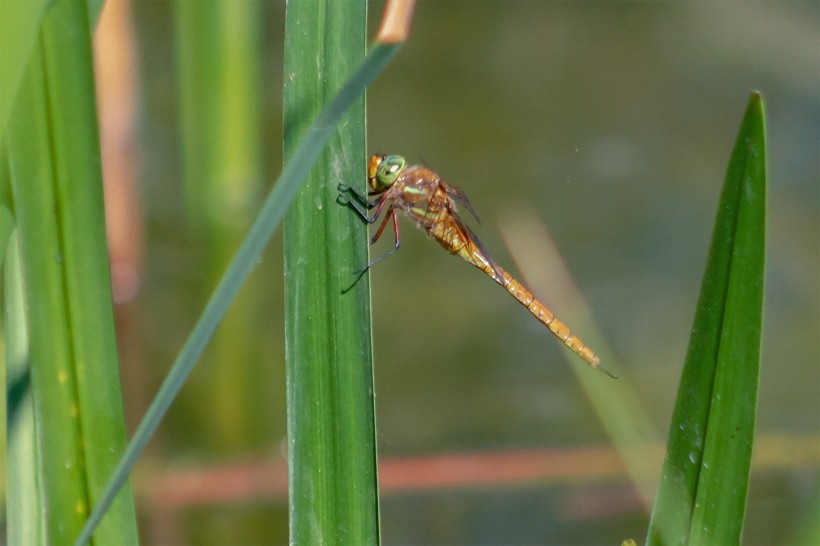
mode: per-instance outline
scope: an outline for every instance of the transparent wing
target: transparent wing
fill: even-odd
[[[464,192],[458,187],[446,185],[446,189],[449,196],[458,204],[468,210],[480,225],[480,220],[472,205]]]
[[[504,281],[503,270],[494,260],[481,242],[477,235],[454,213],[450,216],[462,231],[465,240],[467,240],[471,247],[470,254],[478,261],[486,261],[492,269],[496,280],[503,285]]]

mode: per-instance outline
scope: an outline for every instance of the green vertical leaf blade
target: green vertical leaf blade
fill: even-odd
[[[57,210],[54,166],[52,162],[42,53],[38,50],[35,54],[33,68],[24,80],[17,109],[11,121],[9,135],[9,149],[16,220],[19,226],[30,335],[31,380],[33,389],[36,424],[43,471],[41,481],[45,494],[39,499],[48,503],[40,509],[49,514],[47,529],[48,542],[63,543],[68,539],[63,533],[76,532],[85,514],[75,513],[74,506],[87,506],[88,492],[83,474],[81,439],[79,430],[75,367],[71,353],[69,321],[64,305],[68,298],[60,264],[64,258],[59,237],[59,223],[53,211]],[[36,150],[43,151],[42,157],[36,158]]]
[[[30,345],[31,379],[41,466],[46,538],[49,544],[67,544],[74,539],[124,447],[125,433],[114,332],[96,116],[88,13],[84,2],[65,0],[56,2],[43,20],[41,33],[18,96],[7,135],[14,213],[19,229]],[[123,490],[98,534],[102,544],[134,544],[137,540],[133,501],[129,490]]]
[[[745,511],[757,400],[762,314],[765,237],[765,124],[762,98],[756,93],[751,96],[728,167],[685,365],[670,429],[669,440],[660,489],[652,515],[647,544],[739,544],[741,536]]]
[[[285,217],[286,344],[290,486],[290,531],[292,544],[377,544],[379,539],[378,505],[368,277],[358,281],[353,273],[367,262],[367,226],[349,209],[337,203],[339,182],[364,189],[367,153],[365,143],[364,97],[347,112]],[[306,126],[364,55],[366,2],[323,3],[319,9],[314,1],[296,1],[288,4],[285,45],[285,154],[287,158]]]
[[[763,104],[760,96],[756,94],[751,98],[729,167],[726,185],[738,187],[736,219],[729,274],[713,394],[690,537],[691,544],[740,544],[747,498],[751,455],[756,419],[763,303],[765,250],[765,195],[766,191],[765,126]]]

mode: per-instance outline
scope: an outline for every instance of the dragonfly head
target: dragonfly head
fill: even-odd
[[[404,157],[396,155],[390,155],[374,154],[370,159],[368,173],[368,182],[372,191],[381,193],[394,184],[406,165],[406,161]]]

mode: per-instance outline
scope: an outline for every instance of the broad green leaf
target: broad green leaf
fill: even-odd
[[[353,272],[367,263],[367,226],[351,210],[336,201],[340,182],[365,190],[366,159],[364,98],[359,98],[349,110],[302,187],[285,219],[286,347],[288,404],[290,531],[292,544],[378,544],[379,534],[371,339],[368,276],[357,279]],[[315,1],[295,0],[288,4],[285,43],[285,156],[292,161],[295,145],[312,119],[365,54],[366,2],[360,1],[316,5]]]
[[[690,342],[671,425],[660,490],[652,514],[647,544],[739,544],[743,527],[756,414],[762,317],[765,234],[765,124],[762,98],[756,93],[751,96],[728,167]]]
[[[61,0],[54,4],[43,19],[38,40],[15,103],[6,139],[15,221],[18,228],[27,324],[8,327],[28,330],[30,372],[41,475],[34,478],[42,489],[36,500],[44,504],[31,511],[44,514],[45,540],[51,544],[67,544],[76,536],[124,447],[125,433],[113,319],[98,140],[88,12],[84,2]],[[98,534],[101,543],[133,544],[137,541],[134,508],[130,490],[123,490]],[[10,528],[27,522],[9,522]]]

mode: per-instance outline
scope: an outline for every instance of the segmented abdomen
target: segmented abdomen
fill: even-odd
[[[503,280],[498,279],[492,267],[482,270],[503,286],[517,300],[528,309],[533,316],[543,324],[559,339],[594,368],[598,367],[600,363],[600,358],[576,336],[571,331],[563,322],[555,318],[554,314],[506,271],[496,266],[495,270],[500,270]]]
[[[571,331],[565,324],[556,318],[553,313],[528,290],[501,267],[496,264],[482,251],[477,242],[468,238],[466,233],[461,232],[458,225],[453,223],[447,226],[442,222],[438,229],[427,230],[443,247],[453,254],[457,254],[465,260],[484,272],[495,281],[503,287],[534,316],[537,320],[546,326],[551,332],[574,352],[582,358],[593,368],[599,368],[600,360],[598,356],[575,335]]]

